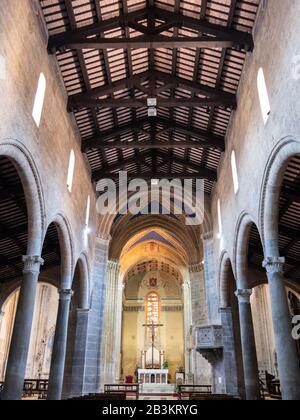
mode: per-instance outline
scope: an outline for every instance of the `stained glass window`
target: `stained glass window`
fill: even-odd
[[[159,296],[156,292],[152,292],[147,295],[145,304],[146,306],[146,324],[152,324],[158,325],[160,320],[160,301]],[[148,327],[150,328],[147,328],[147,336],[150,342],[152,338],[152,328]],[[155,328],[154,330],[155,334],[155,338],[157,336],[158,328]]]

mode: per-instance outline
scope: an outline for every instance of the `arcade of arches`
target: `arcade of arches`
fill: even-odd
[[[105,385],[124,386],[139,383],[140,398],[176,397],[179,385],[193,385],[196,396],[200,386],[223,398],[300,400],[300,131],[299,102],[300,0],[201,0],[139,1],[121,0],[1,0],[0,19],[0,400],[17,400],[23,398],[58,400],[104,394]],[[201,207],[202,224],[187,224],[185,211],[178,215],[179,189],[171,189],[171,213],[166,215],[163,198],[159,196],[154,214],[114,212],[99,215],[97,184],[100,179],[117,180],[119,171],[127,171],[129,181],[137,177],[154,187],[160,179],[203,179],[204,197]],[[121,210],[125,205],[120,184],[115,183]],[[193,206],[193,195],[184,210]]]

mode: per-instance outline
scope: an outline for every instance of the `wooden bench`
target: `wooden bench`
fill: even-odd
[[[136,396],[135,397],[137,401],[139,398],[139,384],[106,384],[104,387],[105,394],[124,394],[125,392],[126,397],[132,396]]]
[[[120,400],[126,400],[126,394],[124,393],[115,393],[117,394],[109,393],[104,393],[100,394],[92,394],[85,396],[78,397],[72,398],[69,400],[76,401],[80,401],[84,400],[93,401],[98,401],[105,400],[103,401]]]
[[[178,394],[179,400],[187,399],[188,400],[189,399],[191,394],[206,394],[204,395],[212,394],[212,386],[210,385],[190,385],[186,384],[184,385],[180,385],[178,388]]]
[[[195,394],[190,394],[190,400],[211,401],[224,401],[228,400],[229,401],[235,400],[239,400],[239,399],[229,395],[215,394],[209,394],[197,393],[193,393]]]

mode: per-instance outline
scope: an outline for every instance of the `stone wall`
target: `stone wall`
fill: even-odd
[[[21,149],[33,159],[42,188],[43,203],[45,212],[43,216],[45,228],[49,225],[59,213],[65,215],[70,226],[73,245],[73,257],[75,261],[82,252],[86,250],[90,261],[93,257],[94,235],[90,236],[88,245],[84,241],[84,231],[88,195],[91,197],[91,229],[95,231],[97,219],[96,215],[95,194],[90,179],[89,168],[81,152],[79,139],[72,116],[66,112],[66,97],[55,62],[55,57],[49,56],[47,52],[47,44],[39,25],[38,18],[34,13],[31,0],[3,0],[1,4],[0,25],[0,51],[1,61],[0,94],[0,145],[9,142],[15,146],[17,159]],[[46,80],[46,93],[42,116],[39,128],[35,125],[32,115],[33,106],[40,73],[44,73]],[[75,152],[76,160],[73,189],[71,195],[67,188],[67,174],[71,149]]]
[[[265,6],[261,11],[255,31],[255,47],[254,52],[248,55],[238,95],[238,107],[232,118],[227,136],[227,146],[219,170],[219,180],[214,189],[212,200],[212,214],[214,238],[215,264],[219,265],[220,256],[223,250],[227,251],[233,263],[235,262],[235,239],[238,220],[242,213],[248,213],[261,232],[262,228],[260,211],[263,199],[262,188],[264,173],[269,159],[275,147],[282,143],[282,139],[289,136],[300,142],[299,97],[298,93],[300,85],[299,68],[295,65],[300,54],[299,38],[300,32],[299,22],[300,14],[300,2],[296,0],[289,0],[285,2],[278,0],[271,0],[262,2]],[[261,112],[257,87],[257,77],[260,67],[264,71],[271,107],[271,111],[268,121],[264,124]],[[231,167],[231,154],[234,149],[236,155],[239,183],[239,191],[235,196]],[[220,198],[223,229],[223,236],[219,238],[217,207],[218,200]],[[278,154],[284,158],[284,149]]]

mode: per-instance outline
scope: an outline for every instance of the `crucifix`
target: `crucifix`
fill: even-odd
[[[155,345],[154,347],[155,341],[155,329],[161,327],[165,325],[161,324],[155,324],[153,320],[150,324],[143,324],[143,327],[150,328],[151,328],[151,334],[152,340],[151,338],[152,344],[151,342],[152,350],[152,364],[151,362],[152,370],[154,367],[154,351]]]

